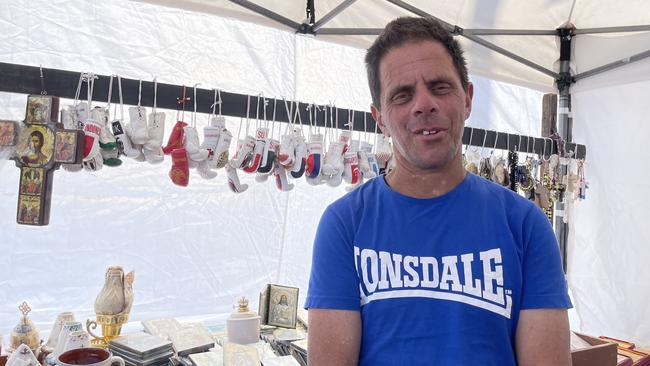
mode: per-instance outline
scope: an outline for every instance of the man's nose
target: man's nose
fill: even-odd
[[[414,115],[427,114],[431,113],[435,113],[439,110],[438,100],[435,95],[430,92],[427,87],[421,86],[417,86],[414,97],[413,109],[412,110]]]

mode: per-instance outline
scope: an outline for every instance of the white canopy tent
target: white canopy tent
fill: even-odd
[[[300,286],[303,299],[307,283],[313,234],[322,209],[346,190],[309,186],[301,180],[290,194],[277,192],[271,184],[256,184],[251,176],[243,179],[252,187],[242,195],[230,194],[223,181],[202,181],[194,175],[188,189],[175,188],[167,179],[168,164],[153,166],[128,161],[121,167],[91,174],[56,172],[51,224],[44,228],[18,227],[14,222],[19,170],[7,161],[0,161],[0,244],[1,332],[7,332],[19,317],[15,307],[25,298],[32,304],[34,321],[42,326],[51,323],[58,312],[71,309],[82,319],[91,317],[94,297],[101,287],[104,269],[113,263],[136,269],[135,300],[131,321],[172,316],[222,323],[236,297],[244,294],[255,301],[257,291],[268,281]],[[190,85],[195,83],[248,94],[258,93],[320,103],[335,101],[340,107],[366,109],[370,100],[362,61],[364,48],[373,36],[297,35],[288,27],[233,2],[189,0],[148,4],[117,0],[96,4],[80,1],[54,4],[41,0],[12,2],[0,10],[0,61],[124,76]],[[642,322],[643,300],[650,290],[643,282],[650,271],[644,264],[650,253],[643,241],[650,231],[640,218],[648,200],[638,194],[647,185],[647,173],[636,166],[648,155],[639,148],[648,134],[644,121],[648,107],[641,95],[650,88],[648,59],[578,81],[573,87],[574,140],[588,146],[588,200],[577,205],[569,234],[568,278],[583,331],[636,340],[639,344],[650,344],[650,324]],[[649,3],[628,0],[616,5],[603,1],[464,1],[429,2],[421,0],[407,3],[465,29],[517,29],[552,30],[569,21],[579,29],[650,24]],[[553,78],[478,45],[465,41],[473,80],[477,86],[474,111],[467,125],[532,135],[539,135],[541,92],[554,92]],[[614,35],[582,35],[575,37],[572,59],[574,75],[647,50],[649,33],[618,33]],[[395,16],[412,14],[392,2],[357,0],[320,28],[380,28]],[[554,72],[559,50],[554,36],[483,36],[491,42]],[[300,26],[305,17],[305,1],[254,1]],[[23,119],[25,96],[1,93],[1,118]],[[336,8],[340,1],[315,1],[316,20]],[[529,90],[488,80],[504,81],[536,89]],[[207,124],[207,116],[199,116],[198,129]],[[239,120],[228,120],[230,129],[236,131]],[[168,133],[175,115],[167,114]],[[340,46],[318,40],[333,41],[348,46]]]

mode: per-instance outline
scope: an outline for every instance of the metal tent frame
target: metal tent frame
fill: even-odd
[[[572,76],[569,66],[570,60],[571,42],[575,36],[589,34],[631,32],[650,31],[650,25],[641,25],[599,28],[579,29],[569,26],[548,30],[500,29],[465,29],[457,25],[453,25],[425,11],[402,0],[384,0],[398,7],[419,16],[435,18],[443,24],[452,34],[466,38],[491,50],[537,71],[552,77],[555,81],[559,96],[558,105],[557,131],[567,143],[572,141],[572,127],[570,95],[570,88],[572,84],[579,80],[591,77],[650,57],[650,49],[622,59],[596,67]],[[382,28],[323,28],[326,24],[358,0],[344,0],[319,20],[315,20],[314,0],[306,0],[306,10],[307,16],[305,22],[299,24],[276,13],[271,10],[258,5],[248,0],[228,0],[258,14],[276,21],[299,33],[318,35],[379,35]],[[523,57],[507,50],[480,36],[507,35],[548,36],[558,37],[560,41],[559,57],[560,63],[560,72],[554,72]],[[563,265],[566,272],[566,243],[568,236],[568,226],[560,219],[556,219],[555,230],[563,258]],[[560,201],[556,206],[555,218],[564,217],[564,206]]]

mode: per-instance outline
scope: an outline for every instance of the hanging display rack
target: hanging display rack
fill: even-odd
[[[80,72],[6,63],[0,63],[0,92],[27,94],[39,94],[43,89],[42,83],[45,79],[48,94],[69,99],[74,99],[79,80]],[[558,153],[557,143],[549,138],[536,137],[489,130],[466,126],[463,135],[463,145],[493,147],[497,149],[549,155]],[[153,81],[143,81],[136,79],[121,78],[125,105],[138,105],[139,87],[142,82],[141,106],[153,107]],[[223,116],[246,117],[247,101],[250,100],[252,110],[257,110],[258,96],[221,91],[222,111]],[[341,121],[346,121],[350,112],[353,117],[353,130],[364,132],[375,132],[375,123],[370,113],[365,111],[349,111],[343,107],[334,110]],[[178,108],[177,98],[183,86],[158,82],[157,87],[157,107],[174,110]],[[196,88],[197,111],[203,113],[212,113],[214,90]],[[102,102],[108,99],[110,75],[96,75],[93,100]],[[293,109],[297,103],[300,116],[299,120],[309,121],[309,113],[325,114],[325,108],[310,109],[310,103],[288,101]],[[573,151],[573,158],[586,159],[586,145],[566,142],[565,151]],[[285,108],[278,108],[274,119],[279,122],[290,122]],[[313,120],[316,126],[325,127],[325,116],[319,116]],[[267,108],[274,104],[267,102]],[[113,95],[113,101],[118,96]],[[85,93],[84,86],[81,93]],[[113,94],[117,93],[114,87]]]

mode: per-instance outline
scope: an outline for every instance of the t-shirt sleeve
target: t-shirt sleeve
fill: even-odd
[[[571,308],[572,306],[568,293],[567,285],[562,266],[559,248],[556,238],[548,219],[538,207],[534,206],[529,210],[525,220],[523,231],[524,241],[523,286],[521,309],[558,308]]]
[[[346,226],[341,216],[330,206],[325,210],[318,227],[313,248],[311,272],[305,308],[317,308],[347,310],[360,310],[360,302],[359,281],[355,265],[354,249],[352,241],[353,232],[350,228],[351,222]]]

